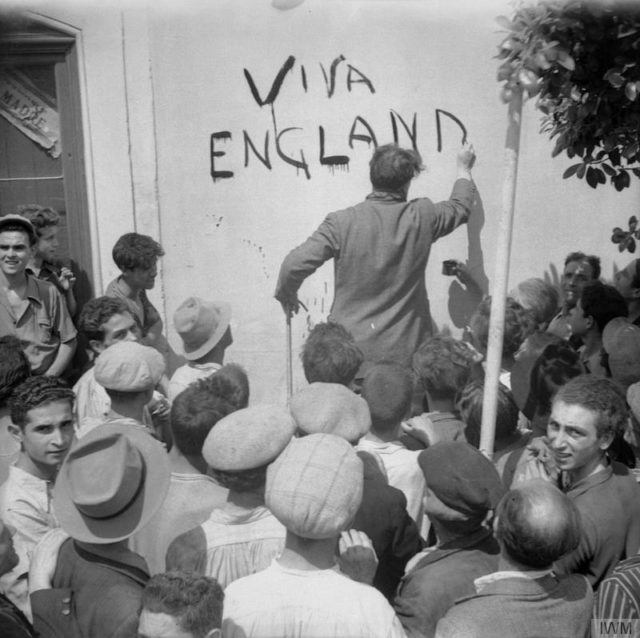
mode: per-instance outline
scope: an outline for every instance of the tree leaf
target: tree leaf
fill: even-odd
[[[630,253],[634,253],[636,249],[636,240],[631,237],[629,237],[627,241],[627,249]]]
[[[509,30],[514,30],[515,28],[513,23],[505,16],[500,15],[496,19],[497,24],[503,28]]]
[[[570,177],[575,174],[579,167],[582,166],[582,163],[577,163],[567,168],[563,174],[563,179],[566,179]]]
[[[636,82],[628,82],[625,86],[625,94],[627,98],[631,101],[635,101],[638,95],[638,88]]]
[[[580,179],[582,179],[584,176],[586,170],[586,166],[585,164],[581,164],[579,168],[578,168],[576,172],[576,176]]]
[[[616,171],[610,165],[606,164],[602,163],[604,164],[601,164],[602,169],[610,176],[614,176],[616,175]]]
[[[597,187],[598,181],[596,176],[595,169],[592,167],[588,167],[586,173],[586,180],[589,185],[590,186],[595,189]]]

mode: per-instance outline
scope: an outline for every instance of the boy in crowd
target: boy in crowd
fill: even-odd
[[[103,386],[110,400],[110,409],[106,418],[86,418],[78,424],[78,438],[84,436],[88,431],[109,421],[118,421],[142,429],[159,438],[168,440],[146,423],[145,414],[146,407],[152,399],[154,391],[164,374],[165,368],[165,360],[157,350],[133,341],[119,341],[103,351],[97,359],[94,368],[95,381]]]
[[[607,451],[617,437],[622,436],[627,423],[628,409],[619,388],[610,380],[588,375],[573,378],[559,389],[553,401],[547,432],[547,437],[557,465],[561,471],[561,483],[566,494],[574,501],[581,515],[583,531],[578,548],[555,564],[556,574],[580,573],[585,575],[595,590],[620,560],[636,554],[640,548],[640,488],[625,466],[608,460]]]
[[[583,343],[580,349],[581,361],[587,372],[602,377],[610,376],[602,362],[603,344],[602,337],[604,329],[608,322],[617,317],[627,317],[627,307],[626,302],[620,293],[612,286],[604,284],[599,281],[588,282],[583,288],[581,295],[569,314],[569,322],[572,336],[579,337]]]
[[[407,500],[407,510],[425,538],[423,499],[425,488],[424,478],[417,461],[418,451],[409,450],[398,440],[401,433],[401,422],[408,415],[411,405],[413,390],[413,379],[411,374],[406,368],[394,363],[379,363],[370,368],[365,375],[362,384],[362,398],[366,400],[371,414],[371,429],[362,437],[357,448],[376,454],[383,462],[389,484],[403,492]]]
[[[363,463],[364,473],[362,498],[351,527],[366,534],[372,543],[379,561],[373,582],[374,587],[390,600],[393,596],[408,560],[422,549],[423,544],[418,527],[407,511],[407,500],[402,492],[388,484],[385,468],[378,455],[360,449],[357,453]],[[368,431],[371,425],[371,417],[367,402],[342,385],[318,382],[313,383],[296,393],[291,399],[290,410],[297,427],[297,434],[302,437],[314,434],[333,434],[355,446]]]
[[[18,206],[17,212],[28,219],[32,223],[38,239],[32,258],[29,263],[28,268],[35,276],[54,285],[58,290],[65,300],[69,313],[73,317],[78,309],[73,289],[76,279],[74,273],[67,267],[63,265],[56,265],[59,244],[58,237],[60,216],[53,208],[35,205]]]
[[[363,487],[363,467],[353,448],[341,438],[327,434],[315,434],[302,438],[294,439],[268,470],[265,496],[266,504],[286,529],[286,541],[282,553],[264,570],[236,581],[227,588],[224,609],[223,631],[226,638],[257,638],[275,636],[344,636],[370,638],[380,637],[391,638],[403,636],[403,631],[390,605],[377,590],[361,582],[356,582],[336,569],[336,547],[341,533],[347,530],[359,506]]]
[[[246,407],[246,396],[225,366],[212,376],[193,383],[176,397],[171,409],[171,429],[173,445],[169,453],[171,469],[171,483],[163,505],[149,523],[132,537],[130,547],[147,559],[151,575],[164,571],[166,552],[171,541],[181,534],[205,522],[214,509],[222,507],[227,500],[228,490],[217,484],[207,473],[207,465],[201,453],[206,437],[218,421],[235,410]]]
[[[447,336],[434,336],[423,342],[413,357],[414,371],[424,390],[426,402],[429,407],[429,411],[403,422],[403,429],[407,435],[401,441],[410,449],[422,449],[440,441],[465,440],[464,432],[465,424],[460,420],[455,412],[455,401],[457,393],[466,385],[471,376],[473,360],[472,351],[463,343]]]
[[[320,382],[342,384],[350,388],[363,361],[363,355],[361,351],[356,345],[353,336],[340,324],[334,322],[318,323],[310,332],[304,345],[301,356],[305,377],[308,383]]]
[[[174,325],[183,343],[184,356],[188,363],[174,371],[169,384],[168,393],[169,402],[173,402],[177,395],[195,381],[209,377],[222,367],[225,351],[233,342],[230,325],[231,307],[223,302],[211,302],[195,297],[190,297],[178,307],[174,315]]]
[[[265,505],[264,492],[267,468],[279,455],[294,435],[295,425],[288,412],[276,406],[257,405],[232,412],[217,422],[205,439],[202,454],[211,470],[211,474],[218,483],[229,490],[228,500],[221,509],[215,509],[203,524],[177,537],[169,546],[166,564],[167,570],[192,571],[216,578],[223,588],[236,579],[266,568],[282,549],[286,531]]]
[[[112,250],[113,260],[122,274],[107,286],[105,295],[120,299],[125,302],[129,310],[140,326],[142,342],[156,348],[166,357],[169,351],[167,342],[162,333],[162,320],[157,310],[148,299],[146,291],[154,288],[158,271],[157,260],[165,254],[160,244],[148,236],[135,233],[127,233],[119,238]]]
[[[148,582],[143,592],[141,612],[138,631],[139,638],[165,638],[172,636],[183,638],[220,638],[224,595],[222,589],[216,580],[208,577],[178,572],[169,572],[153,576]]]
[[[92,431],[73,447],[61,468],[54,490],[54,506],[62,528],[70,536],[60,547],[52,583],[54,589],[67,590],[72,593],[74,603],[69,610],[79,628],[79,635],[111,638],[137,635],[138,619],[143,589],[149,579],[147,566],[142,557],[128,549],[128,539],[151,518],[161,506],[169,485],[169,464],[164,446],[140,430],[116,423],[109,423]],[[53,608],[51,613],[61,613]]]
[[[122,341],[139,341],[141,335],[139,326],[124,301],[111,297],[103,296],[88,301],[82,309],[78,322],[78,328],[85,337],[95,358],[106,349],[115,343]],[[85,417],[102,418],[108,415],[111,405],[110,400],[103,387],[95,381],[94,370],[93,366],[82,375],[73,388],[77,398],[75,411],[77,423],[81,422]]]
[[[393,604],[408,637],[433,638],[438,620],[444,616],[458,598],[474,592],[473,580],[497,570],[499,549],[491,530],[485,523],[490,512],[495,509],[504,492],[497,471],[489,460],[469,444],[459,441],[444,441],[431,446],[419,454],[419,463],[426,481],[425,511],[429,518],[438,541],[436,547],[430,547],[418,554],[409,563]]]
[[[50,529],[58,526],[52,507],[52,489],[59,467],[68,451],[73,435],[73,392],[64,382],[54,377],[41,376],[29,378],[15,389],[10,401],[11,419],[10,431],[21,447],[17,461],[9,468],[9,477],[0,489],[0,518],[16,529],[14,544],[20,560],[18,565],[1,580],[6,593],[23,612],[30,616],[26,577],[29,568],[30,554],[37,543]]]
[[[60,376],[68,367],[76,348],[76,331],[63,298],[54,286],[33,276],[26,270],[38,239],[30,221],[18,215],[7,215],[0,218],[0,336],[13,335],[19,339],[30,363],[33,374],[46,374],[50,376]]]

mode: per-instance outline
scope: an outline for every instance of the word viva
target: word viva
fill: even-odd
[[[279,127],[276,115],[276,104],[282,85],[295,66],[295,57],[289,56],[276,75],[268,92],[261,93],[251,73],[245,68],[244,73],[252,98],[260,108],[267,106],[271,113],[271,125],[260,140],[246,129],[242,129],[242,142],[244,157],[244,168],[248,168],[251,162],[260,164],[268,170],[273,170],[273,161],[280,161],[293,167],[297,173],[303,173],[307,179],[311,179],[311,168],[303,148],[292,153],[287,150],[302,135],[309,140],[309,132],[298,126]],[[328,69],[320,65],[328,100],[337,94],[339,76],[344,68],[346,90],[351,94],[353,87],[360,87],[368,96],[376,92],[372,80],[361,71],[352,65],[341,66],[347,59],[341,55],[334,59]],[[210,134],[210,174],[214,181],[233,178],[235,174],[229,165],[228,144],[232,142],[233,136],[230,130],[220,130]],[[378,138],[373,126],[361,115],[355,115],[340,133],[343,140],[346,135],[346,145],[352,150],[356,143],[378,146]],[[412,148],[418,151],[418,126],[417,113],[413,111],[411,119],[407,119],[391,108],[389,114],[392,140],[399,144],[401,135],[405,137]],[[348,155],[329,152],[327,131],[321,123],[312,131],[313,138],[317,127],[317,149],[319,165],[333,169],[348,170],[350,159]],[[435,122],[438,153],[442,151],[442,122],[444,118],[454,123],[461,133],[463,144],[467,136],[465,125],[454,115],[441,109],[435,109]],[[308,91],[308,74],[303,64],[299,67],[302,90]],[[337,132],[332,131],[331,139],[335,141]]]

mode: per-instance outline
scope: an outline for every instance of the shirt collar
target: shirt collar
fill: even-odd
[[[373,200],[387,202],[403,202],[407,201],[406,197],[403,193],[399,192],[381,191],[374,190],[365,198],[368,200]]]
[[[550,569],[522,571],[499,571],[478,578],[474,580],[474,586],[478,594],[481,593],[483,589],[489,585],[502,580],[517,578],[532,580],[538,579],[551,574],[553,569],[549,568]]]

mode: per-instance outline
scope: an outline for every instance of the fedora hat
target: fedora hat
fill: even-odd
[[[231,308],[229,303],[206,301],[198,297],[188,297],[177,309],[174,314],[174,325],[183,342],[184,355],[187,360],[196,360],[202,357],[212,350],[222,338],[228,328],[231,317]]]
[[[61,467],[54,488],[54,512],[61,526],[73,539],[102,545],[126,539],[148,522],[164,501],[170,483],[170,467],[167,453],[163,445],[141,430],[120,424],[107,423],[91,431],[72,447]]]

